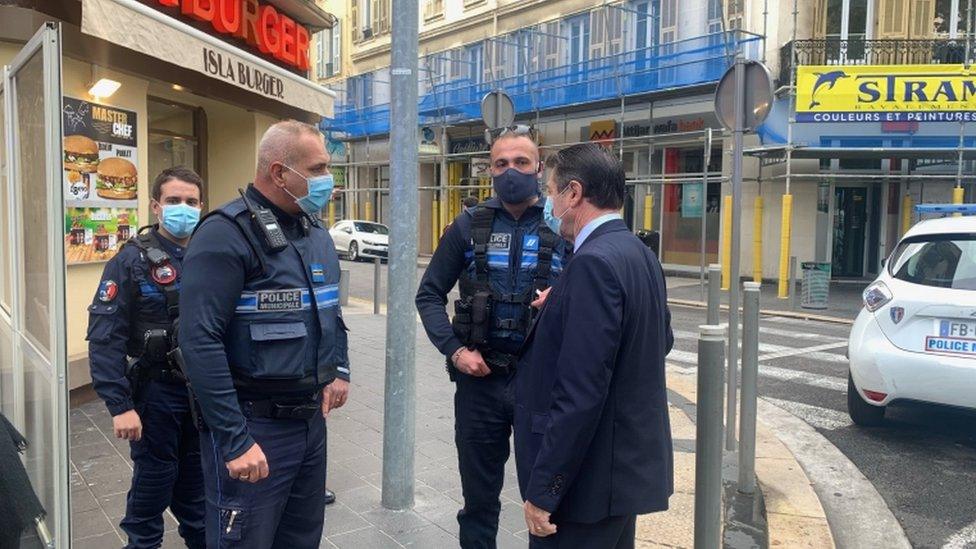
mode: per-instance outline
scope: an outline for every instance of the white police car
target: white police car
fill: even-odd
[[[916,401],[976,409],[976,216],[937,218],[921,222],[907,232],[887,261],[882,273],[863,293],[864,305],[852,328],[848,346],[850,369],[848,388],[848,411],[853,421],[860,425],[877,425],[883,420],[886,406],[895,401]]]

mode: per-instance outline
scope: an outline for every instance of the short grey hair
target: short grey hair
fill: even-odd
[[[274,124],[266,130],[260,141],[258,149],[257,174],[266,174],[273,162],[282,162],[289,165],[293,163],[296,151],[295,141],[303,135],[311,135],[324,140],[323,134],[314,126],[294,120],[286,120]]]

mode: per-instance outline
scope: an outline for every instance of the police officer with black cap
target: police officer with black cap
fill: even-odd
[[[495,197],[458,215],[442,238],[422,279],[415,301],[425,328],[433,344],[447,357],[449,374],[455,383],[455,429],[464,504],[458,515],[462,548],[495,548],[505,464],[509,456],[514,407],[511,385],[515,370],[515,356],[526,335],[533,315],[532,302],[554,282],[561,270],[568,249],[564,241],[547,228],[543,220],[545,198],[540,196],[539,181],[542,170],[538,148],[526,126],[518,126],[492,132],[491,169]],[[460,298],[454,305],[453,326],[446,310],[449,292],[459,282]]]
[[[293,120],[273,124],[260,141],[255,181],[236,199],[220,207],[202,220],[186,257],[181,302],[180,351],[205,424],[201,437],[207,504],[207,547],[312,549],[319,546],[324,522],[326,462],[326,413],[346,402],[349,374],[347,336],[338,303],[339,262],[329,233],[320,226],[318,217],[330,199],[334,185],[322,134],[313,127]]]
[[[184,249],[200,216],[202,179],[190,169],[178,167],[162,171],[152,185],[152,209],[161,224],[141,229],[105,267],[98,290],[89,311],[89,361],[94,388],[112,415],[115,436],[129,441],[134,474],[121,527],[128,537],[128,548],[153,548],[161,546],[164,534],[163,512],[169,507],[179,523],[179,532],[189,548],[205,548],[204,523],[204,494],[198,434],[193,422],[184,377],[172,359],[174,325],[178,314],[180,279]]]

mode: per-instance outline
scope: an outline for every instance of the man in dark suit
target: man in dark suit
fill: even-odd
[[[625,175],[620,162],[598,144],[583,144],[564,149],[549,159],[548,199],[545,214],[549,227],[574,244],[574,256],[549,293],[537,300],[542,309],[523,347],[516,377],[515,446],[518,474],[531,547],[634,548],[636,515],[667,509],[669,496],[673,493],[673,457],[665,379],[665,356],[674,344],[662,269],[655,255],[630,232],[618,212],[624,203]]]

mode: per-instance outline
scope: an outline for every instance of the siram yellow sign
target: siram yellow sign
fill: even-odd
[[[796,122],[887,122],[902,121],[935,122],[976,121],[976,66],[968,70],[962,65],[863,65],[859,66],[798,66],[797,81]]]

